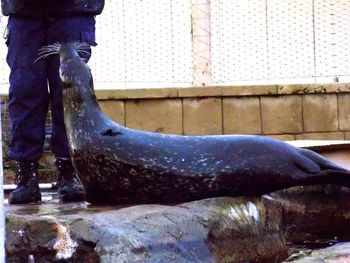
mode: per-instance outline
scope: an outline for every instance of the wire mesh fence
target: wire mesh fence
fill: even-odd
[[[331,82],[335,80],[348,83],[350,70],[348,61],[350,53],[347,47],[349,40],[349,20],[350,2],[345,0],[270,0],[264,1],[256,0],[244,1],[212,1],[212,26],[213,52],[213,83],[220,83],[314,83]]]
[[[210,85],[260,84],[299,83],[350,82],[350,51],[348,47],[350,38],[350,0],[234,0],[230,1],[212,0],[210,4],[210,47],[211,71]],[[89,63],[92,68],[97,88],[177,87],[191,86],[193,81],[193,56],[200,54],[193,51],[192,8],[193,0],[166,0],[159,2],[151,0],[130,0],[119,1],[107,0],[103,14],[97,17],[97,25],[96,30],[98,47],[93,49],[93,56]],[[0,83],[7,83],[9,73],[5,62],[6,46],[2,42],[0,50]],[[7,18],[1,17],[0,30],[4,32]]]
[[[113,87],[149,87],[156,86],[161,87],[181,85],[190,85],[191,81],[191,25],[190,2],[178,0],[156,2],[149,0],[113,1],[109,0],[106,4],[103,15],[97,17],[98,24],[96,29],[98,45],[94,52],[91,62],[97,82],[105,82],[109,87],[111,82]]]

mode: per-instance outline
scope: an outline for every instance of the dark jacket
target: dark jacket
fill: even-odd
[[[103,9],[104,5],[104,0],[1,0],[1,4],[2,14],[6,16],[10,15],[14,15],[26,17],[62,17],[74,15],[97,15],[101,13]]]

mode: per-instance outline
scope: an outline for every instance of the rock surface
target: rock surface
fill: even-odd
[[[251,198],[213,198],[173,206],[155,205],[143,205],[127,207],[98,207],[83,203],[60,204],[56,201],[46,201],[39,205],[6,206],[6,248],[8,262],[27,262],[28,256],[32,254],[37,262],[183,262],[281,262],[291,253],[293,260],[310,255],[313,249],[329,246],[337,241],[350,241],[350,194],[348,190],[341,187],[323,186],[296,187],[271,194],[273,199],[268,196]],[[346,246],[335,247],[335,252],[328,255],[346,257],[350,254]],[[323,262],[350,262],[350,261],[329,261]],[[316,256],[311,262],[318,262]],[[287,252],[286,242],[289,247]]]
[[[36,262],[55,262],[61,260],[65,262],[175,262],[279,262],[288,257],[282,226],[282,209],[279,203],[266,197],[258,198],[213,198],[174,206],[154,205],[142,205],[122,208],[108,207],[94,207],[85,203],[75,204],[59,204],[55,202],[46,202],[40,205],[14,206],[7,206],[6,217],[6,249],[8,262],[25,262],[32,253]]]
[[[350,243],[344,243],[340,244],[337,244],[331,247],[326,248],[324,249],[316,250],[312,252],[311,251],[307,251],[303,253],[299,253],[299,255],[293,255],[290,257],[285,261],[283,262],[305,263],[345,263],[350,262]]]
[[[343,240],[350,241],[350,193],[349,189],[331,185],[314,185],[316,186],[299,187],[295,187],[270,194],[283,205],[283,216],[286,238],[289,241],[298,244],[317,243]]]

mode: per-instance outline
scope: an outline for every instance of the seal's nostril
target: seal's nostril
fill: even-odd
[[[114,136],[122,134],[122,133],[116,130],[111,128],[112,129],[107,129],[106,131],[102,132],[102,135],[105,136]]]

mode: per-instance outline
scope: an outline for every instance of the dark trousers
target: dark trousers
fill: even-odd
[[[33,63],[38,57],[39,48],[57,42],[61,43],[73,41],[81,41],[95,46],[95,19],[91,16],[80,16],[60,18],[26,18],[13,16],[9,17],[7,43],[8,47],[7,62],[10,67],[9,114],[10,118],[12,138],[9,148],[9,157],[17,161],[37,161],[42,156],[45,137],[45,122],[49,105],[51,106],[52,122],[52,136],[51,141],[52,151],[56,157],[70,158],[69,149],[65,127],[59,73],[59,55],[53,55]]]

